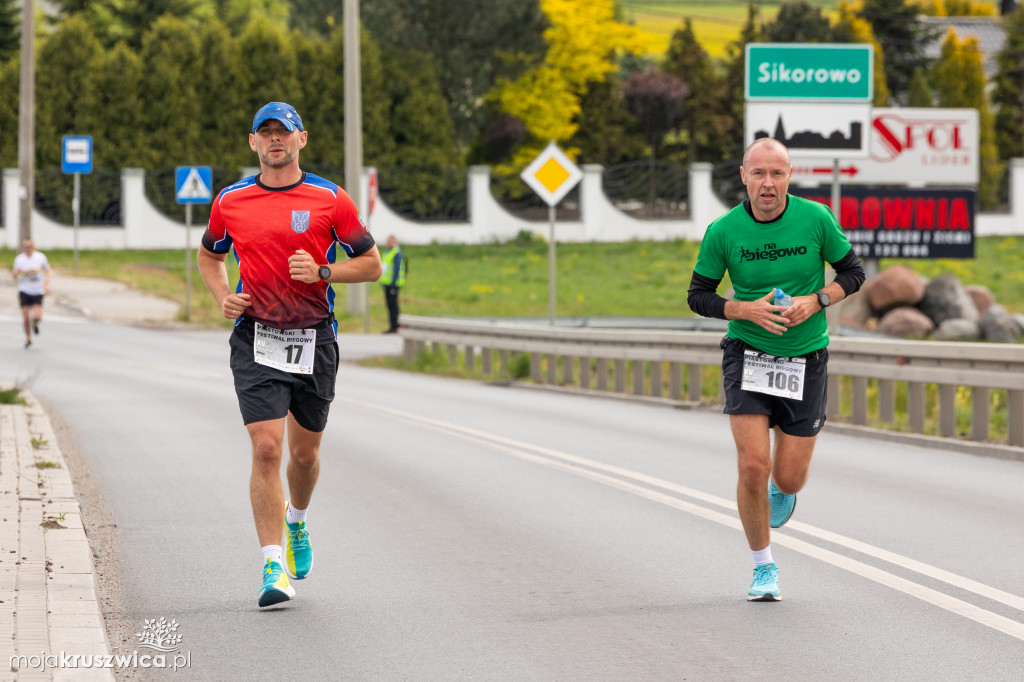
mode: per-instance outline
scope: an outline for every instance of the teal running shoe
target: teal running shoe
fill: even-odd
[[[769,563],[756,566],[753,571],[753,577],[752,584],[748,592],[747,601],[781,601],[780,590],[778,583],[778,566],[774,563]]]
[[[310,572],[313,562],[313,555],[309,539],[309,535],[304,521],[289,524],[286,517],[285,527],[287,539],[285,550],[285,565],[288,575],[292,578],[298,580],[304,579]],[[289,505],[286,504],[286,512]]]
[[[286,601],[294,599],[296,594],[282,568],[280,564],[268,558],[265,563],[263,574],[263,584],[258,597],[258,606],[267,607]]]
[[[784,525],[791,517],[795,508],[796,500],[796,494],[788,495],[781,492],[775,485],[773,481],[770,481],[769,491],[770,505],[770,524],[771,528],[778,528]]]

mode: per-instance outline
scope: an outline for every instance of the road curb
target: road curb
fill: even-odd
[[[108,656],[111,652],[103,618],[92,552],[70,475],[48,417],[31,394],[21,391],[28,405],[0,405],[0,490],[4,493],[0,511],[0,593],[9,595],[0,606],[0,678],[15,680],[115,680],[112,669],[51,667],[66,656]],[[41,658],[52,658],[47,666],[38,665]]]

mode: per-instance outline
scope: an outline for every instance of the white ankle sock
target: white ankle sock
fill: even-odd
[[[773,563],[773,560],[770,545],[761,550],[752,550],[752,554],[753,562],[755,566],[771,563]]]
[[[262,547],[262,550],[264,558],[264,563],[268,559],[282,565],[283,550],[281,545],[268,545]]]
[[[289,503],[286,513],[286,521],[292,524],[305,521],[307,512],[308,510],[305,509],[301,510],[295,508]]]

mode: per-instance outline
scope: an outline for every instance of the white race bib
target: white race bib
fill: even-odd
[[[795,358],[777,357],[749,349],[744,351],[743,375],[741,388],[745,390],[798,400],[802,400],[806,368],[806,358]]]
[[[316,330],[310,329],[280,330],[268,327],[255,322],[254,357],[256,363],[291,373],[312,374],[315,351]]]

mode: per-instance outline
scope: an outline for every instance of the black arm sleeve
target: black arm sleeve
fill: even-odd
[[[687,303],[692,311],[702,316],[711,318],[726,319],[725,312],[726,299],[716,293],[717,288],[721,281],[705,277],[693,272],[687,296]]]
[[[866,275],[860,260],[855,253],[853,247],[840,261],[831,264],[836,273],[834,281],[840,285],[846,297],[858,291],[865,280]]]

